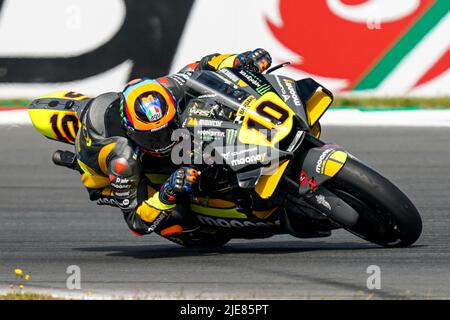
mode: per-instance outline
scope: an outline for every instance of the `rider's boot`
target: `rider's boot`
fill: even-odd
[[[68,168],[79,172],[82,173],[82,171],[78,164],[77,158],[75,154],[75,153],[68,151],[63,151],[59,150],[53,153],[52,159],[55,165],[56,165]]]

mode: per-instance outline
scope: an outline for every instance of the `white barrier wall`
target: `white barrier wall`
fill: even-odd
[[[273,56],[275,64],[291,60],[292,66],[280,72],[295,78],[313,77],[335,92],[362,95],[408,95],[423,96],[450,95],[450,0],[322,0],[318,1],[300,0],[180,0],[173,1],[91,0],[0,0],[0,98],[34,97],[49,91],[68,89],[91,95],[113,90],[120,90],[129,79],[141,75],[152,77],[175,71],[188,63],[214,52],[234,53],[260,47],[266,48]]]

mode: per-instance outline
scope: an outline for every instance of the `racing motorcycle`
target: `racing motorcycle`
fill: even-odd
[[[187,247],[220,247],[235,238],[259,239],[281,234],[289,234],[298,238],[318,238],[331,236],[333,230],[344,229],[370,242],[387,247],[404,247],[412,245],[421,235],[422,221],[418,211],[406,195],[377,171],[363,163],[340,146],[320,141],[321,131],[320,120],[335,99],[331,92],[311,78],[296,81],[288,77],[272,74],[280,65],[263,74],[238,69],[226,68],[217,72],[207,71],[194,72],[187,81],[188,90],[181,115],[182,128],[177,139],[181,142],[174,148],[175,154],[180,155],[177,164],[194,163],[201,173],[199,182],[192,194],[178,205],[177,210],[188,210],[189,226],[196,226],[176,233],[161,235],[172,241]],[[73,145],[80,126],[78,115],[95,100],[74,92],[59,92],[34,100],[28,110],[35,128],[46,137]],[[54,163],[73,168],[75,160],[58,156]]]

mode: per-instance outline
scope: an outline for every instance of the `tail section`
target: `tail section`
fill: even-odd
[[[74,145],[76,136],[80,127],[80,122],[79,118],[85,108],[91,100],[90,98],[78,93],[70,91],[62,91],[41,97],[33,101],[28,108],[28,112],[34,126],[41,134],[50,139]]]

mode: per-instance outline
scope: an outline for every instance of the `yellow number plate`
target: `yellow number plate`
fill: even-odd
[[[240,143],[274,147],[278,143],[288,136],[292,129],[293,125],[293,117],[295,114],[277,94],[270,92],[264,95],[258,100],[249,106],[242,125],[239,135]]]

